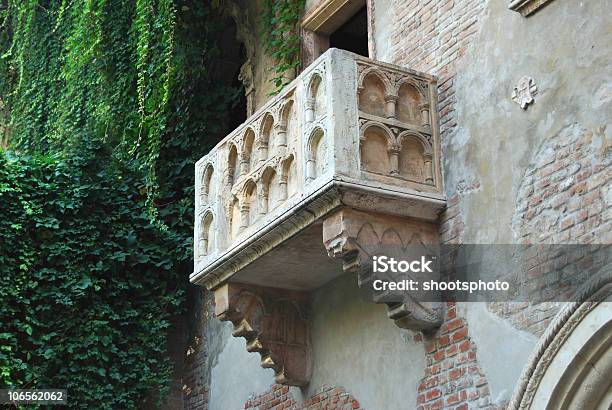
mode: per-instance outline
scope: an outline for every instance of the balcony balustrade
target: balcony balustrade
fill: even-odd
[[[440,165],[436,78],[430,75],[371,60],[342,50],[330,49],[279,93],[196,163],[196,216],[194,238],[194,270],[191,281],[215,291],[218,318],[234,322],[235,335],[247,338],[247,349],[262,354],[262,366],[274,368],[278,382],[299,385],[307,383],[309,378],[308,293],[347,271],[357,271],[361,285],[368,281],[358,267],[365,258],[389,241],[403,243],[438,243],[436,219],[445,205]],[[424,329],[435,327],[438,322],[436,312],[423,306],[420,313],[411,307],[390,306],[389,314],[400,326]],[[280,332],[273,323],[279,322],[279,315],[290,318],[291,328]],[[292,301],[290,308],[280,307],[289,296]]]

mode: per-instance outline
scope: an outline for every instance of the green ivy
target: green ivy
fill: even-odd
[[[272,80],[278,92],[289,82],[288,74],[296,72],[300,65],[300,48],[301,44],[300,40],[299,21],[305,5],[305,0],[265,0],[263,4],[264,8],[262,16],[262,25],[266,49],[273,56],[277,63],[274,68],[275,76]]]
[[[97,147],[86,147],[78,155],[61,159],[50,155],[9,159],[4,152],[0,154],[0,276],[0,320],[3,324],[0,333],[0,382],[4,386],[68,389],[71,408],[136,408],[152,391],[158,399],[166,393],[172,367],[166,354],[166,333],[171,316],[179,313],[185,289],[176,271],[182,237],[169,230],[161,230],[150,221],[144,202],[134,187],[144,182],[117,161],[110,161],[108,153]]]
[[[211,70],[220,54],[216,45],[223,31],[223,22],[207,2],[174,0],[9,0],[0,6],[0,98],[4,108],[0,128],[11,135],[9,151],[0,152],[0,357],[0,387],[68,388],[70,408],[151,408],[167,393],[171,369],[166,350],[169,319],[184,311],[192,260],[192,239],[194,211],[194,163],[227,133],[227,116],[241,90],[217,83]]]

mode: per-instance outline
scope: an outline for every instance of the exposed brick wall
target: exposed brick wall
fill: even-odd
[[[206,321],[210,316],[212,309],[212,298],[202,289],[197,287],[190,296],[194,304],[189,310],[191,314],[187,348],[185,354],[185,371],[183,379],[183,404],[185,410],[204,410],[208,408],[208,393],[209,382],[207,373],[207,353],[204,327],[205,328]]]
[[[439,102],[441,135],[443,139],[456,125],[454,78],[457,64],[465,53],[473,37],[478,31],[478,22],[485,10],[486,0],[392,0],[393,8],[393,23],[394,30],[391,36],[391,45],[395,64],[437,75],[439,79]]]
[[[426,355],[426,363],[425,374],[418,387],[417,410],[451,409],[462,410],[480,408],[485,408],[490,410],[503,408],[491,403],[489,386],[483,371],[477,361],[477,349],[469,334],[468,324],[464,318],[457,317],[455,302],[448,302],[444,322],[436,334],[430,335],[415,334],[414,339],[418,342],[423,341]]]
[[[594,139],[594,133],[574,124],[565,128],[544,142],[535,154],[532,164],[528,167],[517,195],[517,210],[513,219],[513,228],[520,242],[527,243],[612,243],[612,214],[609,203],[605,199],[612,181],[612,158],[608,147],[602,146],[603,137]]]
[[[301,403],[296,402],[292,397],[287,386],[277,385],[273,385],[270,390],[248,400],[244,405],[244,409],[255,410],[265,410],[269,409],[276,410],[286,409],[295,410],[299,409],[318,410],[358,410],[362,408],[359,402],[355,399],[341,387],[324,387],[316,394],[305,402]]]
[[[582,128],[577,124],[571,124],[544,141],[534,154],[530,165],[527,169],[517,193],[517,208],[512,221],[512,227],[518,241],[522,243],[539,244],[543,243],[566,244],[612,243],[612,211],[609,198],[612,179],[610,146],[606,146],[604,136]],[[516,327],[540,336],[561,307],[562,303],[522,303],[490,304],[489,309],[499,316],[507,319]],[[547,273],[547,290],[556,289],[560,292],[567,285],[561,269],[541,269],[541,276]],[[587,273],[590,266],[577,264]]]
[[[439,222],[439,230],[441,244],[457,244],[462,242],[465,226],[460,214],[460,198],[458,194],[455,194],[447,200],[447,208],[441,216]]]
[[[171,319],[171,325],[168,331],[168,338],[167,343],[168,355],[173,364],[173,370],[169,393],[166,397],[161,407],[165,410],[182,410],[184,406],[183,403],[183,377],[185,373],[184,348],[186,344],[186,329],[188,325],[186,316],[176,316]]]

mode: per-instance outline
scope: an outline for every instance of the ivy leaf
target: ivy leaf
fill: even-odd
[[[77,284],[77,288],[83,290],[91,286],[92,284],[92,282],[90,278],[89,277],[85,277]]]

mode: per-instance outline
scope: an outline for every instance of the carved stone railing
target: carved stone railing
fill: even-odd
[[[287,359],[287,352],[309,351],[308,331],[296,327],[307,310],[303,296],[292,304],[298,313],[291,314],[292,330],[282,333],[298,335],[289,343],[293,348],[280,349],[278,340],[267,346],[270,318],[280,314],[277,309],[265,307],[282,303],[282,290],[291,295],[308,293],[347,271],[358,272],[359,260],[370,257],[358,243],[363,228],[378,239],[377,246],[383,246],[388,239],[404,243],[437,243],[436,219],[445,205],[440,167],[436,80],[433,76],[374,61],[345,51],[331,49],[321,56],[290,84],[223,140],[196,164],[196,214],[194,244],[194,271],[190,280],[216,292],[219,319],[232,321],[237,330],[262,356],[262,365],[274,368],[279,382],[300,385],[307,383],[309,367],[304,360]],[[401,326],[426,330],[440,324],[435,311],[410,304],[392,304],[389,315]],[[257,325],[249,321],[250,313],[239,311],[254,307],[240,295],[258,301]],[[232,293],[227,289],[241,289]]]

